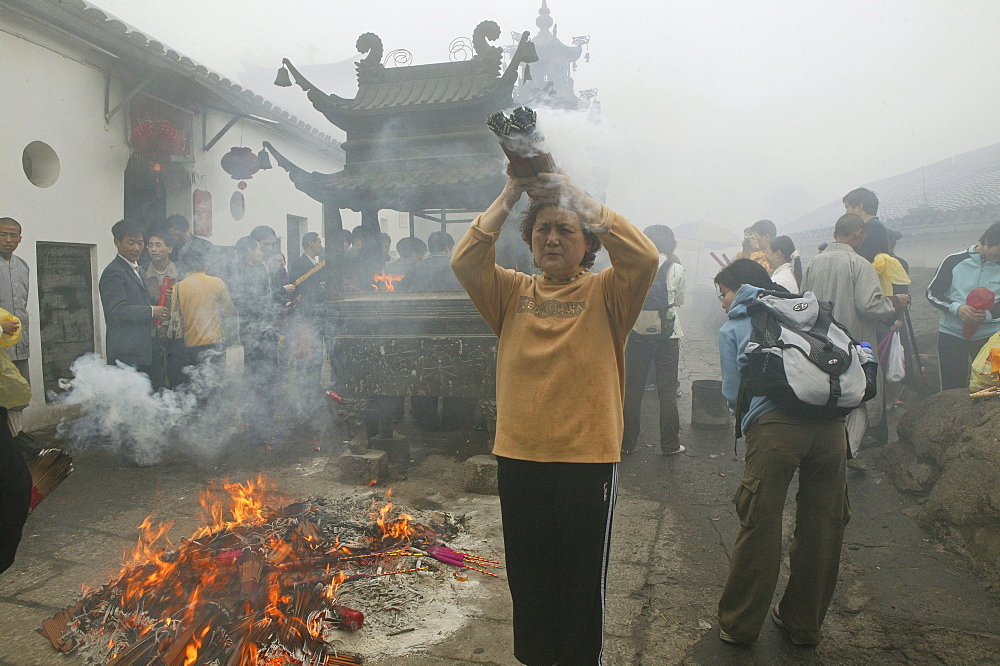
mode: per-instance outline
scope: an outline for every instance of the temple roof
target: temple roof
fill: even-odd
[[[305,171],[288,160],[269,143],[263,142],[279,165],[287,171],[296,188],[319,201],[358,211],[375,207],[405,211],[428,210],[442,208],[466,208],[472,210],[485,210],[503,186],[506,179],[501,159],[484,159],[479,155],[454,156],[446,160],[434,157],[406,160],[404,165],[394,163],[373,165],[368,168],[346,169],[332,174]]]
[[[481,60],[429,64],[398,68],[380,68],[362,72],[359,77],[359,89],[356,98],[352,100],[330,98],[330,108],[342,113],[358,113],[394,109],[405,107],[451,105],[473,102],[496,96],[509,95],[517,77],[506,80],[498,77],[499,63],[492,63]]]
[[[488,45],[500,37],[499,25],[491,21],[483,21],[476,27],[472,41],[476,54],[467,61],[386,67],[383,63],[383,47],[381,39],[373,33],[365,33],[357,39],[358,52],[369,54],[357,64],[358,90],[355,98],[349,99],[325,92],[302,75],[288,59],[283,59],[283,67],[298,86],[305,90],[310,101],[331,123],[346,130],[356,119],[408,111],[448,111],[457,107],[486,106],[493,110],[510,106],[512,90],[517,81],[519,64],[536,60],[531,41],[525,38],[505,70],[501,71],[502,49]],[[292,85],[287,79],[282,85]]]
[[[935,213],[940,218],[942,214],[961,211],[991,210],[1000,205],[1000,143],[956,155],[897,175],[864,185],[879,196],[879,218],[887,222],[921,218],[928,213]],[[788,224],[789,230],[800,232],[829,229],[844,210],[842,201],[838,199]]]

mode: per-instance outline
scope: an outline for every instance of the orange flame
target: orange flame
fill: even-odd
[[[401,275],[385,274],[384,272],[373,275],[374,282],[372,286],[376,291],[391,292],[395,291],[395,285],[405,277]]]
[[[207,626],[200,631],[199,635],[192,637],[192,641],[187,646],[185,650],[185,659],[182,666],[194,666],[197,662],[198,653],[205,636],[211,627]]]
[[[392,539],[397,541],[409,538],[418,532],[409,523],[414,519],[410,515],[403,513],[393,518],[393,512],[394,506],[391,501],[387,501],[386,504],[379,508],[377,514],[371,514],[375,519],[376,523],[382,532],[382,540]],[[387,500],[391,500],[392,496],[392,490],[390,489],[386,492]]]

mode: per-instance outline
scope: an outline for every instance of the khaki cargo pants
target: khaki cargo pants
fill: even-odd
[[[794,640],[801,643],[818,643],[820,630],[837,582],[844,529],[851,516],[846,486],[846,462],[847,444],[844,419],[822,420],[800,418],[777,409],[758,418],[746,432],[747,449],[745,469],[734,499],[741,526],[732,554],[730,570],[719,606],[720,625],[731,636],[748,644],[756,639],[769,610],[778,579],[782,553],[782,518],[787,490],[795,472],[799,469],[799,488],[796,498],[796,525],[790,552],[790,577],[777,611]]]

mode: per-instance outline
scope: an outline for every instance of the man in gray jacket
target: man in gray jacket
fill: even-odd
[[[849,212],[837,220],[834,231],[835,242],[828,245],[824,251],[809,263],[802,278],[801,288],[803,292],[812,291],[820,301],[833,302],[833,316],[860,342],[868,342],[876,349],[878,342],[875,324],[880,321],[890,324],[895,321],[897,312],[910,303],[909,295],[884,296],[874,267],[856,252],[865,241],[865,222],[857,215]],[[865,403],[869,422],[869,431],[860,447],[884,445],[887,441],[887,432],[884,426],[885,411],[882,376],[880,372],[877,381],[878,397]]]
[[[11,217],[0,218],[0,306],[21,320],[21,337],[18,343],[7,351],[15,366],[23,377],[30,382],[29,371],[29,318],[27,308],[29,289],[29,266],[23,259],[13,254],[22,240],[22,229],[20,224]],[[30,449],[35,442],[34,438],[23,431],[21,414],[26,405],[8,410],[8,424],[17,444],[25,449]]]

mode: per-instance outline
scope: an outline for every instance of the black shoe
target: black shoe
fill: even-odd
[[[871,448],[881,447],[887,445],[887,439],[875,436],[869,434],[864,436],[858,448],[859,451]]]

